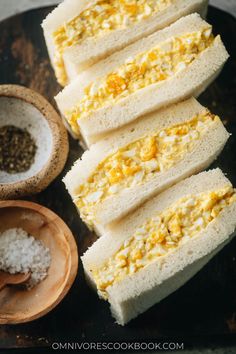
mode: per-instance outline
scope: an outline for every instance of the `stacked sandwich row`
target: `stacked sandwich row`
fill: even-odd
[[[88,149],[72,168],[63,180],[84,222],[101,237],[82,257],[85,272],[90,283],[97,289],[99,296],[109,301],[112,312],[118,323],[124,324],[178,288],[197,272],[233,235],[236,225],[236,194],[231,184],[219,169],[191,176],[207,168],[222,150],[230,135],[218,117],[194,99],[216,78],[228,58],[228,54],[219,36],[214,37],[211,26],[195,12],[205,15],[208,2],[197,0],[104,0],[90,1],[66,0],[45,19],[43,26],[50,56],[59,82],[63,85],[69,84],[55,98],[69,131]]]

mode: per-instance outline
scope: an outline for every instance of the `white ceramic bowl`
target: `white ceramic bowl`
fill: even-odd
[[[20,128],[25,129],[29,132],[35,141],[37,148],[34,162],[28,171],[22,173],[10,174],[0,170],[0,199],[6,199],[38,193],[48,186],[57,176],[62,170],[66,161],[68,153],[68,139],[66,130],[59,116],[52,106],[39,94],[31,90],[21,86],[13,85],[2,85],[0,88],[0,127],[7,125],[13,125]]]

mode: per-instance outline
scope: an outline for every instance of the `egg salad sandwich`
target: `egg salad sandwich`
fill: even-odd
[[[211,34],[212,27],[200,18],[199,14],[192,14],[181,19],[170,26],[151,35],[137,42],[97,64],[81,74],[56,97],[58,106],[74,134],[79,137],[80,133],[88,147],[112,131],[135,120],[145,114],[189,97],[199,95],[217,75],[228,57],[228,54],[219,36],[215,37]]]
[[[65,0],[45,18],[42,24],[50,58],[55,71],[58,82],[63,86],[76,77],[76,75],[93,64],[137,40],[150,34],[174,22],[181,17],[197,11],[203,16],[206,14],[208,2],[207,0],[93,0],[89,1],[81,0]]]
[[[141,120],[128,125],[118,130],[105,139],[98,142],[83,154],[82,158],[77,161],[65,177],[64,182],[84,222],[92,229],[101,235],[109,224],[115,223],[148,199],[180,180],[200,171],[208,167],[222,150],[229,136],[219,117],[211,113],[193,98],[147,115]]]
[[[118,323],[123,325],[148,309],[179,288],[193,276],[227,243],[231,240],[234,235],[236,226],[236,194],[231,184],[219,168],[208,172],[203,172],[179,183],[148,202],[95,242],[82,257],[83,266],[88,280],[98,292],[99,296],[109,302],[112,314]]]

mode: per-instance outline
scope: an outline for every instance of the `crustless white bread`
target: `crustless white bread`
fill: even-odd
[[[219,73],[228,57],[228,54],[219,36],[215,38],[211,35],[211,27],[196,14],[192,14],[181,19],[170,26],[134,43],[121,51],[114,54],[103,61],[96,64],[80,75],[57,96],[56,100],[61,113],[74,135],[78,137],[81,135],[88,147],[116,129],[133,121],[148,113],[192,96],[197,96],[206,88]]]
[[[89,1],[81,0],[65,0],[48,15],[42,24],[50,58],[58,80],[63,86],[74,79],[82,71],[86,69],[100,60],[134,42],[139,39],[167,26],[183,16],[196,12],[200,13],[204,17],[206,13],[208,2],[207,0],[138,0],[134,0],[131,5],[127,0],[121,2],[117,0],[104,1],[104,0]]]
[[[145,116],[142,120],[122,128],[107,138],[92,146],[74,165],[63,180],[84,221],[99,234],[104,233],[104,228],[120,219],[148,199],[182,179],[201,171],[209,166],[219,154],[223,148],[229,136],[220,119],[211,113],[193,98]]]
[[[236,222],[236,196],[231,184],[219,169],[218,169],[196,175],[182,181],[151,200],[121,222],[94,243],[82,257],[83,265],[88,280],[94,288],[98,290],[99,296],[109,301],[112,313],[118,323],[123,325],[166,297],[181,286],[193,276],[227,243],[231,240],[235,232]],[[152,242],[157,236],[159,241],[155,241],[152,247]]]

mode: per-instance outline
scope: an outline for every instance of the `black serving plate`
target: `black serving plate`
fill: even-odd
[[[108,306],[105,302],[99,300],[95,294],[86,285],[81,264],[76,282],[67,296],[60,305],[49,314],[43,318],[27,324],[12,326],[0,326],[0,349],[4,350],[12,348],[34,348],[34,353],[37,348],[50,347],[52,342],[90,342],[94,341],[129,342],[152,341],[156,342],[169,340],[184,342],[186,347],[226,345],[236,343],[236,241],[235,239],[191,280],[179,290],[134,320],[124,327],[115,324],[110,314]],[[0,23],[0,84],[10,83],[24,85],[39,92],[55,105],[53,98],[60,89],[55,80],[49,61],[40,24],[45,16],[53,9],[49,7],[30,11],[15,16]],[[221,155],[212,167],[220,166],[236,186],[236,42],[235,38],[236,28],[236,20],[228,14],[210,6],[208,17],[209,22],[213,24],[215,33],[220,33],[231,57],[220,76],[206,91],[200,98],[200,102],[208,107],[215,113],[221,116],[227,128],[232,134],[229,142]],[[70,138],[70,152],[66,166],[62,174],[42,193],[30,199],[44,205],[60,215],[72,230],[77,241],[80,254],[82,254],[95,239],[78,217],[77,213],[61,181],[62,176],[67,172],[74,161],[81,155],[82,151],[77,142]]]

